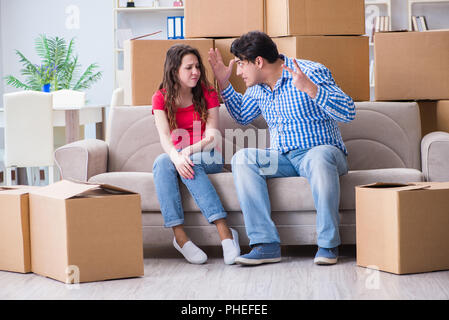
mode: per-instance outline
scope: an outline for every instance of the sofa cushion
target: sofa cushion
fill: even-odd
[[[415,169],[381,169],[352,171],[341,177],[341,197],[340,210],[355,210],[355,186],[365,184],[377,182],[398,182],[402,183],[423,181],[423,176],[421,172]],[[288,177],[284,178],[273,178],[267,180],[271,202],[272,211],[308,211],[315,210],[311,190],[307,180],[302,177]],[[142,211],[161,211],[155,190],[152,173],[129,172],[112,172],[98,175],[91,178],[88,182],[105,183],[121,187],[140,194],[142,203]],[[208,175],[218,194],[226,211],[241,211],[233,180],[232,173],[225,172]],[[186,212],[197,212],[199,209],[185,186],[180,181],[183,207]]]

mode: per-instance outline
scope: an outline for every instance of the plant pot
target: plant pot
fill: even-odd
[[[48,92],[48,93],[50,92],[50,88],[51,84],[49,82],[48,84],[44,84],[42,88],[43,93],[44,92]]]

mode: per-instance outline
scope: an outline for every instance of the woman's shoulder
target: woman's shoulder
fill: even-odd
[[[202,89],[205,96],[217,95],[217,92],[215,88],[211,85],[207,86],[206,84],[202,84]]]
[[[163,109],[165,104],[165,89],[160,89],[153,94],[152,99],[152,104],[153,108],[158,109]]]

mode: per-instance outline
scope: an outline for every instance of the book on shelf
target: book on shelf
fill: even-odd
[[[417,31],[419,32],[428,30],[427,24],[426,20],[424,16],[412,16],[412,31]]]
[[[413,16],[411,17],[412,21],[412,31],[419,31],[418,26],[418,21],[416,20],[418,20],[416,16]]]
[[[426,16],[419,16],[419,20],[422,30],[423,31],[424,31],[428,30],[427,23],[425,17]]]

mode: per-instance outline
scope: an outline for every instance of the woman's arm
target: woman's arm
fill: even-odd
[[[171,137],[169,125],[167,116],[164,110],[158,110],[154,109],[154,116],[156,125],[160,138],[161,145],[165,152],[169,155],[171,160],[174,164],[178,172],[183,178],[188,179],[192,179],[194,174],[192,167],[194,165],[190,158],[186,155],[178,151],[173,144]]]
[[[203,151],[207,151],[211,150],[216,147],[221,145],[221,134],[218,129],[219,119],[219,106],[214,108],[208,109],[208,117],[204,134],[204,138],[200,141],[183,149],[181,152],[189,157],[192,154]]]

